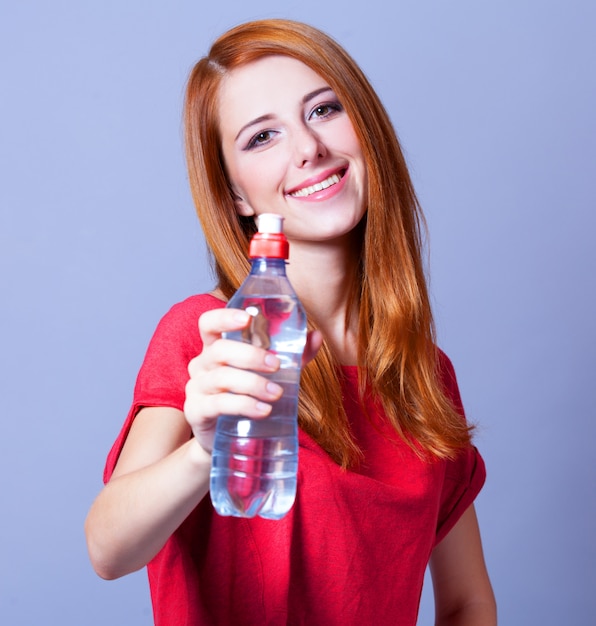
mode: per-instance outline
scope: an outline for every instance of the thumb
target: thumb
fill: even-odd
[[[308,333],[305,347],[302,358],[302,364],[303,368],[306,365],[315,357],[323,342],[323,334],[318,330],[313,330]]]

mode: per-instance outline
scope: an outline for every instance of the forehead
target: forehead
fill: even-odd
[[[323,78],[301,61],[287,56],[276,55],[264,57],[236,68],[227,73],[220,85],[218,101],[220,116],[220,123],[231,118],[248,119],[273,112],[276,106],[287,106],[301,99],[304,95],[327,84]]]

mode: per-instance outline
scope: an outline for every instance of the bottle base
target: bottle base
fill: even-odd
[[[253,518],[257,516],[266,519],[278,520],[284,517],[293,506],[295,499],[295,484],[289,487],[286,483],[283,490],[278,485],[272,484],[269,489],[261,489],[248,493],[240,489],[232,489],[229,479],[227,488],[211,484],[211,500],[215,510],[220,516],[231,516],[245,518]],[[238,483],[236,487],[242,485],[242,480],[235,476],[231,480]]]

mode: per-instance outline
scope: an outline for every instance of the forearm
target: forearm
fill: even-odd
[[[430,562],[435,600],[436,626],[495,626],[497,622],[497,612],[495,598],[485,564],[476,514],[472,504],[462,516],[453,529],[434,550]]]
[[[481,601],[474,603],[470,603],[461,607],[460,609],[448,615],[436,616],[435,626],[497,626],[497,613],[494,599],[489,598],[485,601]]]
[[[137,570],[146,565],[164,545],[167,540],[208,492],[211,456],[198,445],[195,439],[191,439],[169,455],[147,467],[113,478],[104,488],[92,506],[86,521],[85,528],[90,558],[97,573],[103,578],[113,579]]]

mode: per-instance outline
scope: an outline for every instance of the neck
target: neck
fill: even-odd
[[[333,244],[326,245],[298,242],[290,242],[290,257],[287,272],[289,279],[312,320],[323,333],[330,348],[341,364],[349,365],[357,363],[357,338],[358,316],[357,304],[349,301],[355,274],[358,270],[357,245]]]

